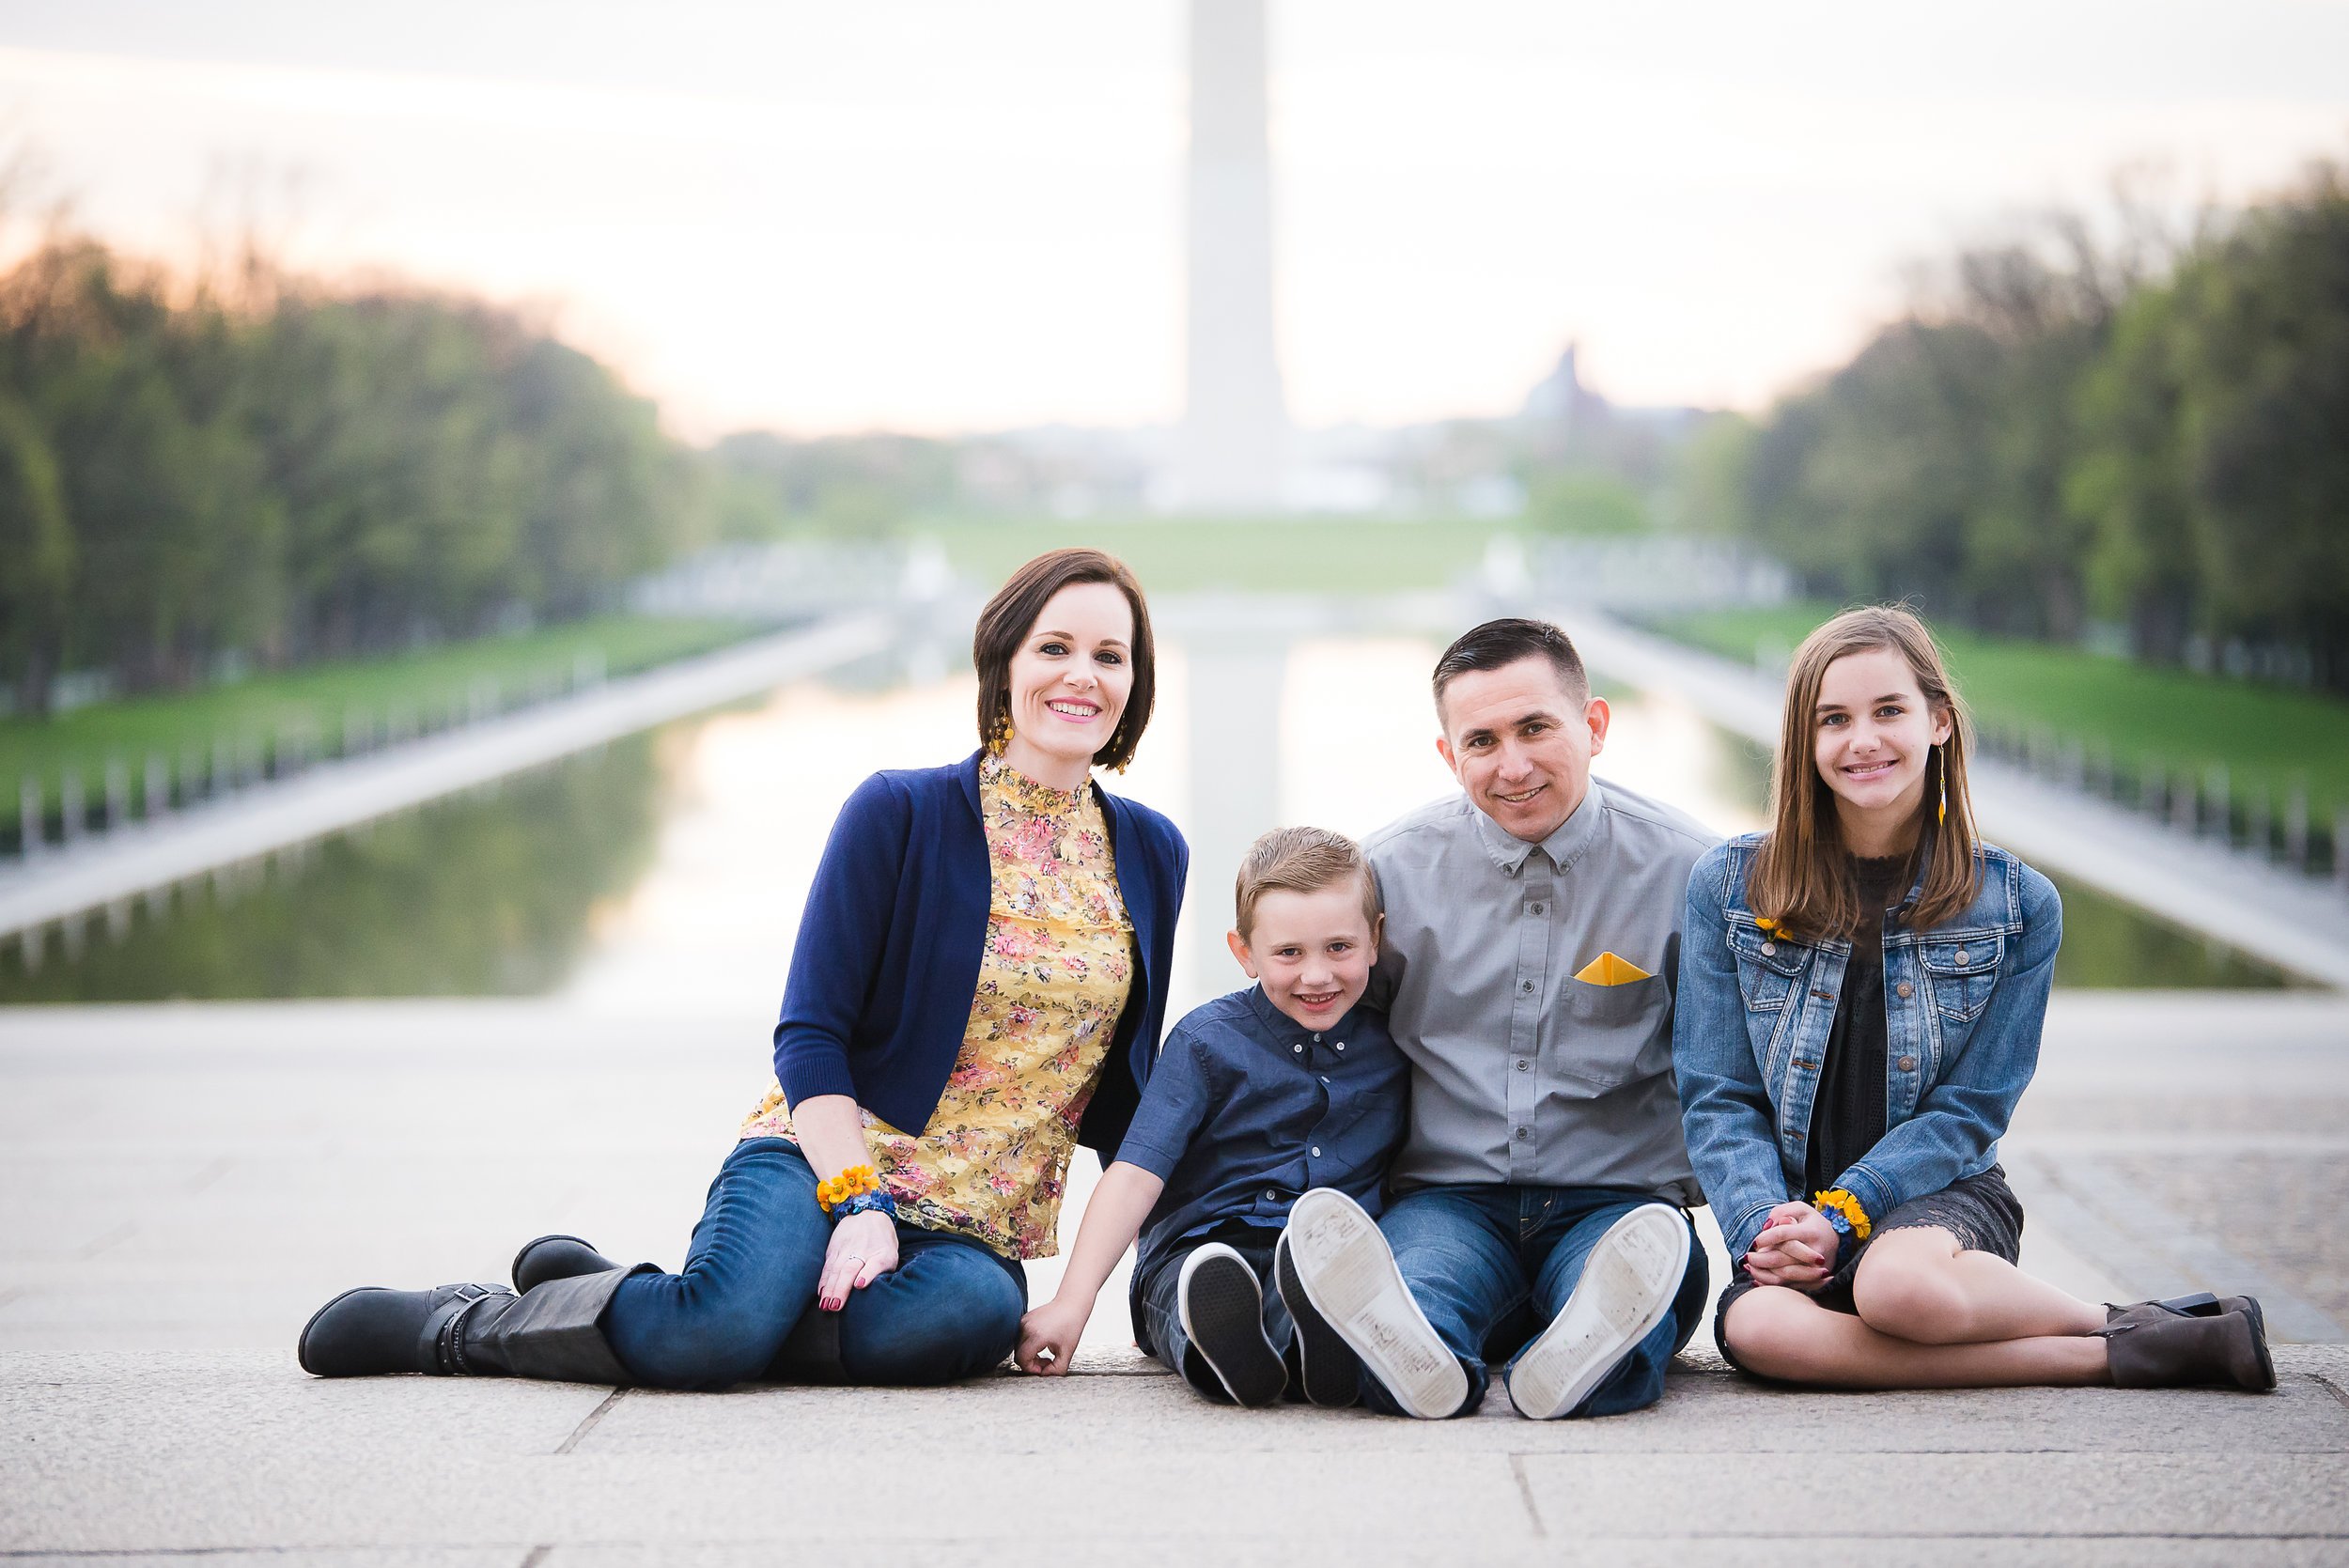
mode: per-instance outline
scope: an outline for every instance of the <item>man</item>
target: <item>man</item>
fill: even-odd
[[[1294,1207],[1281,1268],[1292,1312],[1302,1298],[1322,1320],[1299,1333],[1333,1332],[1361,1359],[1363,1403],[1387,1412],[1438,1420],[1477,1408],[1486,1389],[1486,1351],[1506,1358],[1502,1378],[1517,1411],[1533,1419],[1621,1413],[1657,1401],[1670,1358],[1694,1330],[1707,1296],[1706,1267],[1684,1208],[1701,1201],[1686,1151],[1672,1071],[1672,1016],[1687,876],[1715,838],[1681,813],[1590,777],[1610,721],[1568,638],[1548,622],[1504,618],[1474,628],[1445,651],[1433,675],[1442,754],[1463,793],[1403,816],[1366,843],[1388,914],[1372,988],[1414,1071],[1409,1137],[1389,1177],[1393,1199],[1375,1224],[1340,1193],[1310,1191]]]

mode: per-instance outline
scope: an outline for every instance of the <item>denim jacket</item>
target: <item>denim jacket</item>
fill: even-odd
[[[1837,1181],[1872,1218],[1990,1168],[2015,1105],[2034,1071],[2061,924],[2061,899],[2048,880],[2002,849],[1983,846],[1981,891],[1963,914],[1927,932],[1912,931],[1889,913],[1883,949],[1887,1036],[1887,1133]],[[1688,885],[1674,1029],[1673,1054],[1689,1156],[1735,1260],[1746,1255],[1773,1206],[1803,1193],[1806,1141],[1851,943],[1840,939],[1811,944],[1762,930],[1746,899],[1746,873],[1762,835],[1749,834],[1716,847],[1695,865]]]

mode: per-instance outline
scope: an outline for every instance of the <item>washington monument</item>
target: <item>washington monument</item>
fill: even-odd
[[[1189,508],[1228,511],[1279,505],[1289,427],[1274,340],[1265,0],[1190,0],[1190,125],[1188,225],[1187,397],[1176,472],[1179,501]]]

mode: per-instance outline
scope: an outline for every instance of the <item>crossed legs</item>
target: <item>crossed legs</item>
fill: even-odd
[[[2093,1335],[2105,1323],[2104,1312],[2023,1272],[1993,1253],[1965,1250],[1955,1234],[1938,1226],[1890,1231],[1873,1240],[1852,1277],[1855,1315],[1825,1308],[1801,1292],[1779,1285],[1753,1289],[1731,1303],[1722,1326],[1723,1337],[1741,1363],[1764,1377],[1824,1387],[1875,1389],[2102,1384],[2108,1381],[2107,1341]]]

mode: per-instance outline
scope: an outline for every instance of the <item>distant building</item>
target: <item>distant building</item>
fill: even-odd
[[[1551,373],[1530,391],[1520,416],[1526,421],[1554,429],[1563,440],[1570,441],[1574,434],[1606,419],[1611,408],[1604,396],[1583,385],[1579,373],[1579,342],[1568,342]]]

